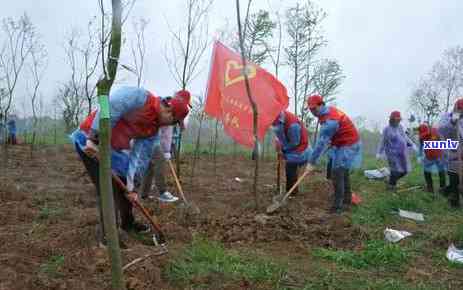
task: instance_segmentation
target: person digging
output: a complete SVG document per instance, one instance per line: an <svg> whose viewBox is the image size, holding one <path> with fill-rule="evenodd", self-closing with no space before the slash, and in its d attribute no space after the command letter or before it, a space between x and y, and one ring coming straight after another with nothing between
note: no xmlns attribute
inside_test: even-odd
<svg viewBox="0 0 463 290"><path fill-rule="evenodd" d="M149 226L135 221L132 209L132 201L138 201L138 195L135 191L135 183L141 179L140 175L144 173L151 159L152 149L158 129L163 126L171 125L183 120L189 112L187 104L179 99L164 101L145 89L136 87L122 87L111 92L109 98L111 124L112 128L111 141L111 164L113 173L121 179L129 193L125 194L123 189L113 180L113 194L115 202L116 220L120 234L124 231L149 232ZM100 246L106 246L106 241L101 204L101 196L99 186L98 142L99 124L99 116L100 112L98 108L89 115L71 135L76 150L96 188L97 200L97 206L99 214L99 224L97 228L97 238ZM126 245L122 242L121 247L126 249ZM129 146L133 139L133 147Z"/></svg>
<svg viewBox="0 0 463 290"><path fill-rule="evenodd" d="M361 144L359 134L351 119L344 113L335 107L326 105L321 95L311 95L308 99L307 106L313 115L318 118L321 126L319 136L316 143L313 147L313 151L308 161L309 165L314 166L318 163L320 157L327 147L331 146L329 151L331 162L331 178L334 188L334 201L332 207L328 210L332 213L340 214L346 209L350 208L352 201L352 194L350 184L350 170L360 165L361 157Z"/></svg>
<svg viewBox="0 0 463 290"><path fill-rule="evenodd" d="M286 181L286 193L290 190L296 182L298 178L298 170L306 164L311 153L308 140L309 138L308 131L300 120L292 113L288 111L284 111L280 113L272 124L272 128L276 136L277 142L276 141L278 153L282 155L285 161ZM293 196L299 193L297 186L292 193Z"/></svg>
<svg viewBox="0 0 463 290"><path fill-rule="evenodd" d="M159 195L158 199L162 202L166 202L169 203L177 201L179 199L167 190L165 178L165 162L171 162L172 154L171 150L172 150L174 126L162 126L159 130L153 150L153 157L150 163L147 171L142 183L140 192L142 198L155 198L152 189L153 178ZM174 98L182 99L191 109L190 101L191 95L187 90L180 90L174 94ZM182 121L179 125L182 130L186 127ZM163 99L167 101L171 100L173 97L164 97Z"/></svg>

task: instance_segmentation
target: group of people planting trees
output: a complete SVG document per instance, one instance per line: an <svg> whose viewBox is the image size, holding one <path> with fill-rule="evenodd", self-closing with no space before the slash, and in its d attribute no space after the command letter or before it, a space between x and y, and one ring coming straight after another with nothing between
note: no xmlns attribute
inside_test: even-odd
<svg viewBox="0 0 463 290"><path fill-rule="evenodd" d="M154 197L151 186L153 177L159 194L159 202L174 202L179 199L167 190L164 179L164 161L171 158L173 129L176 125L183 130L183 122L189 112L191 95L187 90L178 91L171 97L159 97L145 89L136 87L121 87L111 92L109 100L112 130L111 145L112 172L120 177L127 186L128 196L113 184L117 223L122 230L148 231L149 227L134 220L130 201L141 198ZM352 194L350 176L352 169L360 167L362 152L360 134L351 119L342 111L325 103L322 96L316 94L308 97L306 107L318 121L320 128L315 144L310 144L309 133L304 123L294 114L286 110L279 113L272 124L277 152L285 160L286 178L286 192L295 185L301 168L309 169L317 166L322 155L326 153L328 161L328 175L333 184L334 196L329 212L333 214L339 214L350 209L352 202ZM418 163L422 165L427 192L435 192L432 176L435 172L439 177L439 192L449 198L450 205L456 208L460 206L459 197L459 170L462 163L457 150L446 150L439 148L426 149L425 142L449 139L461 141L462 135L460 131L463 127L463 99L459 99L455 104L453 112L444 114L435 127L423 123L416 128L419 138L417 144L407 134L401 124L401 112L393 111L389 117L389 125L383 130L376 157L380 160L386 158L390 169L390 175L385 188L390 191L397 191L397 182L411 171L411 152L416 153ZM95 109L71 136L77 152L97 189L97 197L100 214L100 225L98 231L99 242L104 245L105 239L98 182L99 109ZM297 188L291 194L295 197L300 194Z"/></svg>

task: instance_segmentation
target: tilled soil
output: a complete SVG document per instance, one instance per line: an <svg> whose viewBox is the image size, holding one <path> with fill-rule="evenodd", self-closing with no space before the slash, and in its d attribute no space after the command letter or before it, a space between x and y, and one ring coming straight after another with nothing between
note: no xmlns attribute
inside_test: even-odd
<svg viewBox="0 0 463 290"><path fill-rule="evenodd" d="M31 155L29 146L19 145L8 148L7 163L3 158L0 171L0 290L25 289L109 289L110 269L105 250L97 247L95 237L97 214L94 189L81 163L71 146L54 146L37 148ZM145 202L148 209L158 215L170 244L170 254L150 257L124 271L128 289L176 289L167 283L162 274L162 267L185 245L191 241L193 232L220 241L231 247L238 245L266 244L267 249L285 242L289 248L293 245L304 248L318 246L345 249L359 248L365 237L361 229L353 227L347 215L334 217L328 214L330 186L320 175L309 177L299 194L289 201L288 205L274 215L268 216L262 214L270 203L275 190L275 161L263 161L259 186L260 210L255 211L252 190L253 162L244 157L234 156L218 156L216 168L211 157L202 157L198 160L194 178L192 177L189 156L182 166L182 181L187 197L192 199L201 210L201 215L186 218L179 215L179 205L159 205L156 201ZM123 264L155 252L155 248L129 236L129 249L122 251ZM169 180L169 187L176 193L173 181Z"/></svg>

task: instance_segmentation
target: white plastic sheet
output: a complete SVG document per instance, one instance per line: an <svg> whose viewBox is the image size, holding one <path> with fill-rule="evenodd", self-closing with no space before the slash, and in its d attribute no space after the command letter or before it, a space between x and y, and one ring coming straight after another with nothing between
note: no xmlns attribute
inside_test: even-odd
<svg viewBox="0 0 463 290"><path fill-rule="evenodd" d="M463 250L458 249L453 245L455 244L451 244L448 249L446 256L449 261L460 263L463 263Z"/></svg>
<svg viewBox="0 0 463 290"><path fill-rule="evenodd" d="M399 209L399 213L398 211L399 216L410 219L417 221L424 221L424 215L421 213L419 213L408 211L403 210Z"/></svg>
<svg viewBox="0 0 463 290"><path fill-rule="evenodd" d="M395 243L407 237L412 235L412 234L406 231L400 231L388 228L386 228L384 232L385 238L386 240L390 242Z"/></svg>
<svg viewBox="0 0 463 290"><path fill-rule="evenodd" d="M365 170L364 173L365 177L366 177L369 179L381 179L389 176L390 174L390 172L388 168L387 167L383 167L383 168L371 170Z"/></svg>

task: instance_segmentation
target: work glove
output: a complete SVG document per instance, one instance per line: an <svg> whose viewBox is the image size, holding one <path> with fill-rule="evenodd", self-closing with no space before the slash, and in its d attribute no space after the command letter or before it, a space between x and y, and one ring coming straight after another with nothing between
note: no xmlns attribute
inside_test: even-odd
<svg viewBox="0 0 463 290"><path fill-rule="evenodd" d="M87 138L85 147L83 148L83 152L88 156L91 158L93 158L97 157L98 153L98 148L97 146L92 140L88 139Z"/></svg>
<svg viewBox="0 0 463 290"><path fill-rule="evenodd" d="M126 195L126 198L131 202L135 202L139 200L137 192L133 191L132 191L130 192Z"/></svg>
<svg viewBox="0 0 463 290"><path fill-rule="evenodd" d="M314 165L309 162L310 163L307 163L305 170L308 171L313 171L315 169L315 165Z"/></svg>
<svg viewBox="0 0 463 290"><path fill-rule="evenodd" d="M171 153L170 152L166 152L165 154L164 152L164 159L167 160L171 160Z"/></svg>

